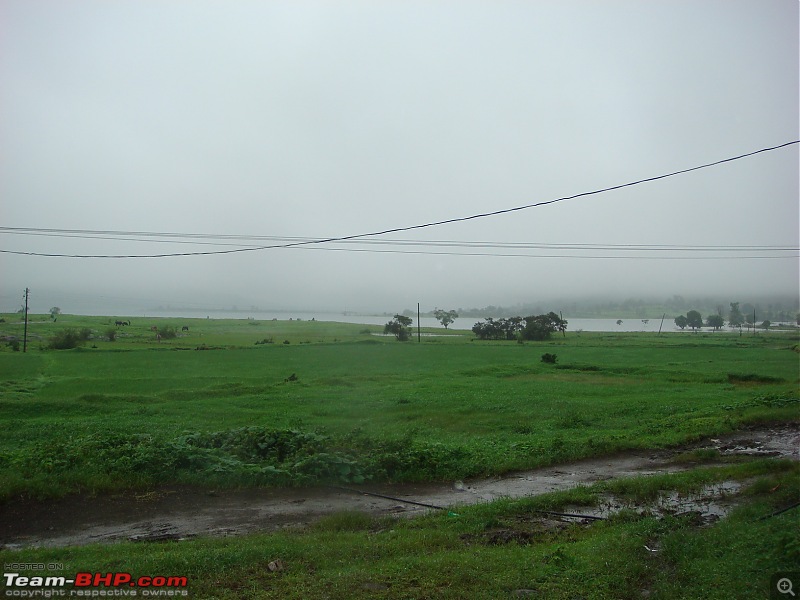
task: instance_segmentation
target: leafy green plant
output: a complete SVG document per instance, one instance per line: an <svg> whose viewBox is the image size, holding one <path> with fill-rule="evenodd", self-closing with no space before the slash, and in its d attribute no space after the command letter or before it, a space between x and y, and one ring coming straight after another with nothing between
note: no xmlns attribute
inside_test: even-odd
<svg viewBox="0 0 800 600"><path fill-rule="evenodd" d="M56 350L73 349L84 344L89 337L91 331L85 328L79 331L73 328L67 328L58 332L50 338L47 348Z"/></svg>
<svg viewBox="0 0 800 600"><path fill-rule="evenodd" d="M164 325L158 329L158 334L162 340L175 339L177 336L177 331L175 327L168 325Z"/></svg>

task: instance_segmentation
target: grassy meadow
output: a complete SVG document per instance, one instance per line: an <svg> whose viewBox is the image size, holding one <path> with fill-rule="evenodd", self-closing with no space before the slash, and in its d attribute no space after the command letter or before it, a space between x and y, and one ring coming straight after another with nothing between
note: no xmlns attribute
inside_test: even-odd
<svg viewBox="0 0 800 600"><path fill-rule="evenodd" d="M797 332L628 334L571 332L546 342L476 342L469 331L429 329L418 344L375 335L382 327L322 322L131 318L131 326L114 327L115 317L32 316L27 354L3 345L0 355L0 498L51 498L73 493L91 494L180 483L208 486L292 486L379 481L448 481L555 464L628 450L672 447L754 424L799 421ZM794 536L798 517L791 512L761 522L753 520L800 496L797 464L764 460L757 465L730 465L725 476L748 481L750 502L713 527L698 529L681 520L627 515L608 522L540 531L530 510L541 505L558 506L600 493L600 489L467 508L455 519L440 514L397 524L349 514L327 518L307 531L149 546L122 544L109 548L3 551L4 561L68 562L81 570L179 571L190 574L194 597L247 598L497 598L528 590L549 598L712 598L765 597L764 569L800 569L800 550ZM88 342L74 350L46 350L48 339L66 327L90 329ZM487 543L486 532L511 525L527 530L526 543ZM19 315L2 315L1 335L22 337ZM691 475L676 475L659 482L663 489L683 489ZM279 556L291 566L283 573L269 573L264 565ZM177 338L157 340L152 327L178 330ZM544 353L557 354L557 364L541 362ZM659 540L659 553L641 550Z"/></svg>

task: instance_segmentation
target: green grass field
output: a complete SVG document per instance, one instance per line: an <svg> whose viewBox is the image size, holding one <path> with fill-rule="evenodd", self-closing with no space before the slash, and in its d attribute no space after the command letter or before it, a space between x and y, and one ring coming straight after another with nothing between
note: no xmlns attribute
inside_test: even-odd
<svg viewBox="0 0 800 600"><path fill-rule="evenodd" d="M445 481L560 463L632 449L664 448L730 432L746 424L798 422L799 417L797 331L745 336L729 333L609 334L568 332L547 342L479 342L467 330L402 343L376 335L382 327L302 321L246 321L203 319L133 319L130 327L113 327L114 318L61 316L55 324L42 315L31 319L27 354L4 346L0 352L0 498L31 496L41 498L187 483L210 486L295 485L373 481ZM350 515L330 519L303 533L167 544L150 550L125 544L108 549L30 550L2 553L5 560L69 561L87 570L126 564L130 569L191 572L196 597L309 598L323 597L508 598L516 589L536 589L540 597L639 598L643 589L654 598L759 598L766 561L785 569L800 569L797 539L785 536L798 522L791 513L755 525L752 518L798 495L798 468L776 464L764 468L749 504L715 527L698 530L677 519L636 518L562 530L533 544L496 546L463 541L498 524L529 518L530 502L560 502L555 499L499 503L468 509L460 519L432 516L406 523L380 523ZM49 337L65 327L90 328L92 338L75 350L45 350ZM2 315L1 334L22 336L18 315ZM174 339L157 340L151 326L189 327ZM281 574L264 572L264 564L279 556L293 566ZM665 549L657 557L642 555L641 545L657 536ZM556 365L540 361L544 352L558 355ZM114 342L105 338L109 328L119 332Z"/></svg>

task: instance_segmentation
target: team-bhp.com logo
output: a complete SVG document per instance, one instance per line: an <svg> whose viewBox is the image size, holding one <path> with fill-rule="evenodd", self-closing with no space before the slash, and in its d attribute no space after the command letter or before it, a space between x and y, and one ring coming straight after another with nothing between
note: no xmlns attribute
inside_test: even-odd
<svg viewBox="0 0 800 600"><path fill-rule="evenodd" d="M163 597L188 596L187 578L178 576L149 576L133 577L130 573L122 572L113 573L87 572L78 572L71 578L60 576L31 576L18 573L3 573L5 597L31 598L69 597L73 596L86 597L124 597L136 596Z"/></svg>

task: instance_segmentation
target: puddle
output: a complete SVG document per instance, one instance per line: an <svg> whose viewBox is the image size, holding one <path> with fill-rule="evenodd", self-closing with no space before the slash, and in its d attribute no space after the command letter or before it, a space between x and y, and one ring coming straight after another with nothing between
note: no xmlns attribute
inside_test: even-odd
<svg viewBox="0 0 800 600"><path fill-rule="evenodd" d="M606 495L597 506L586 507L568 506L564 508L564 513L574 514L576 519L584 517L595 518L608 518L624 510L631 510L642 515L648 514L658 516L685 516L691 518L696 525L707 525L725 517L737 504L737 495L745 484L737 481L727 481L708 485L695 492L684 494L673 491L661 495L651 503L630 503L612 495Z"/></svg>
<svg viewBox="0 0 800 600"><path fill-rule="evenodd" d="M441 508L473 504L504 498L517 498L564 490L614 478L684 471L695 465L670 463L677 451L663 452L641 452L588 460L494 478L442 484L370 485L346 488L212 490L186 487L97 497L75 496L49 502L17 501L6 503L0 513L0 548L60 547L98 543L180 540L198 536L232 536L304 526L326 515L344 511L358 511L377 516L411 517ZM786 425L742 432L724 438L693 445L687 449L715 448L724 454L755 454L761 456L779 456L800 460L800 430L797 426ZM648 509L663 514L698 513L703 520L723 518L732 505L731 496L738 492L738 482L724 482L690 495L666 495ZM605 504L595 508L575 507L574 513L603 517L627 507L610 496Z"/></svg>

